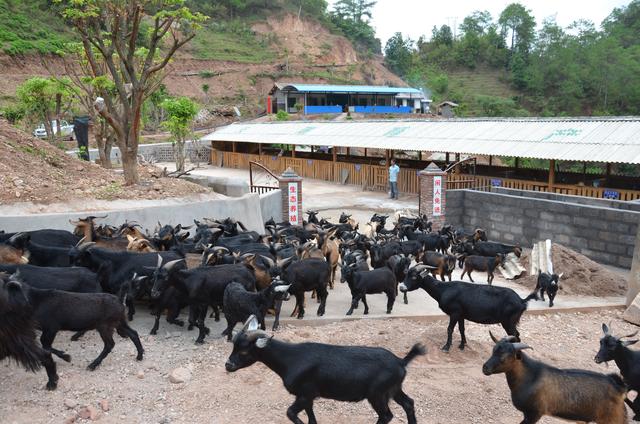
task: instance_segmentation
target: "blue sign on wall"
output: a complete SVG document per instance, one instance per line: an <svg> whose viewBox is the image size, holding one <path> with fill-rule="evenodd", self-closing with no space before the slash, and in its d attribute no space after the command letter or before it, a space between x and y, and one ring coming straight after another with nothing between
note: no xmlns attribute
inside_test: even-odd
<svg viewBox="0 0 640 424"><path fill-rule="evenodd" d="M360 164L356 164L355 166L355 170L359 172L361 170L361 166Z"/></svg>
<svg viewBox="0 0 640 424"><path fill-rule="evenodd" d="M618 191L605 189L603 193L603 197L607 199L619 199L620 195Z"/></svg>
<svg viewBox="0 0 640 424"><path fill-rule="evenodd" d="M491 179L491 186L496 187L501 187L502 183L501 179Z"/></svg>

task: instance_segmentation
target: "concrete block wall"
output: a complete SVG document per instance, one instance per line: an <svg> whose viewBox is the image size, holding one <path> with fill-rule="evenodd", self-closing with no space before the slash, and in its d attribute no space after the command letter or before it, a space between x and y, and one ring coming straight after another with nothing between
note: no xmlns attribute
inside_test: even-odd
<svg viewBox="0 0 640 424"><path fill-rule="evenodd" d="M624 210L631 210L640 212L640 203L634 202L615 200L603 199L580 196L543 192L513 189L498 187L492 187L491 191L495 193L525 197L529 197L573 203L595 206L607 207Z"/></svg>
<svg viewBox="0 0 640 424"><path fill-rule="evenodd" d="M634 250L635 237L640 221L640 212L638 211L536 198L467 190L450 190L447 194L448 203L447 222L469 229L481 227L487 230L490 239L512 244L519 244L524 247L529 247L536 241L549 238L553 241L569 247L599 262L630 269Z"/></svg>
<svg viewBox="0 0 640 424"><path fill-rule="evenodd" d="M138 154L143 156L147 161L154 160L157 162L175 162L173 143L162 143L140 144L138 148ZM187 158L192 162L197 160L201 163L208 163L210 159L210 147L204 142L195 143L192 141L185 142L185 153ZM111 158L113 164L121 164L121 157L119 148L115 145L111 151ZM94 161L99 158L98 150L94 148L89 150L90 160ZM66 152L73 156L77 156L77 149L73 149Z"/></svg>

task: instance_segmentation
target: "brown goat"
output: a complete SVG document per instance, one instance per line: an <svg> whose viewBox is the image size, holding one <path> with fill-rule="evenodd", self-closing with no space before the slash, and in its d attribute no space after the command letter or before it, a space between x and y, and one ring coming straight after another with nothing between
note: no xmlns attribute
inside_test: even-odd
<svg viewBox="0 0 640 424"><path fill-rule="evenodd" d="M505 373L510 390L513 405L525 415L522 423L531 424L538 422L542 416L553 416L573 421L594 422L601 424L622 424L627 422L625 403L627 389L621 377L615 373L607 375L581 369L559 369L528 357L522 350L532 348L518 341L512 336L499 340L490 334L495 344L492 355L484 364L482 370L485 375Z"/></svg>
<svg viewBox="0 0 640 424"><path fill-rule="evenodd" d="M332 290L334 287L335 274L340 258L339 242L335 238L336 228L324 234L317 234L316 239L318 242L318 247L320 248L325 259L330 264L331 270L331 277L329 281L329 285Z"/></svg>
<svg viewBox="0 0 640 424"><path fill-rule="evenodd" d="M111 238L103 238L98 236L95 229L95 224L94 220L100 218L105 218L106 216L102 217L88 216L88 217L77 220L78 221L69 220L70 223L75 226L74 233L76 235L83 238L85 242L95 242L98 247L114 250L126 250L129 243L126 239L121 237Z"/></svg>
<svg viewBox="0 0 640 424"><path fill-rule="evenodd" d="M455 268L456 262L455 256L442 254L436 252L426 251L422 257L422 263L431 267L436 267L430 271L434 278L439 274L442 281L445 281L445 275L448 276L449 281L452 281L452 273Z"/></svg>
<svg viewBox="0 0 640 424"><path fill-rule="evenodd" d="M0 245L0 264L28 264L28 259L24 256L24 252L13 247L6 245Z"/></svg>
<svg viewBox="0 0 640 424"><path fill-rule="evenodd" d="M149 253L156 252L156 249L153 248L150 241L143 237L143 238L134 237L127 235L128 244L127 246L127 250L132 251L145 253Z"/></svg>
<svg viewBox="0 0 640 424"><path fill-rule="evenodd" d="M467 256L464 259L464 268L460 278L462 279L465 273L467 274L471 282L474 282L471 276L471 272L475 270L487 272L487 282L490 286L494 278L494 272L497 267L504 262L505 256L500 253L493 257L489 257L473 255Z"/></svg>

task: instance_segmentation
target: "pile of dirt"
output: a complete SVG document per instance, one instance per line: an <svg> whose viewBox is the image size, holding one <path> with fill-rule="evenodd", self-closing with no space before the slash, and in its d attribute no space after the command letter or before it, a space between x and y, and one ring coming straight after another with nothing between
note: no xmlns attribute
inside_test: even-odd
<svg viewBox="0 0 640 424"><path fill-rule="evenodd" d="M616 296L625 295L627 288L627 281L617 274L579 253L562 245L553 243L551 249L552 263L555 274L564 273L559 283L563 293L569 295L608 296ZM515 281L532 289L536 286L537 276L528 275ZM523 255L520 260L525 269L530 273L530 252Z"/></svg>
<svg viewBox="0 0 640 424"><path fill-rule="evenodd" d="M181 197L209 191L204 187L179 179L162 177L160 169L150 166L139 166L140 184L134 187L125 187L124 177L113 170L107 170L93 163L80 160L67 154L62 150L42 140L37 139L14 127L5 120L0 119L0 194L0 203L5 204L21 202L29 202L46 204L77 199L100 199L104 200L127 199L159 199L169 197Z"/></svg>

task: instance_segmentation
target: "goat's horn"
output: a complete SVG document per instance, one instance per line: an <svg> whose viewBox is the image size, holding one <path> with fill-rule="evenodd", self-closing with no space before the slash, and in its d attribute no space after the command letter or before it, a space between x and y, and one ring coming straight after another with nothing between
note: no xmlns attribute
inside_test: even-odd
<svg viewBox="0 0 640 424"><path fill-rule="evenodd" d="M512 346L518 351L526 349L532 349L533 351L533 348L524 343L517 342L512 344Z"/></svg>
<svg viewBox="0 0 640 424"><path fill-rule="evenodd" d="M490 330L489 332L490 336L493 341L493 342L497 344L499 341L493 334Z"/></svg>
<svg viewBox="0 0 640 424"><path fill-rule="evenodd" d="M160 268L162 265L162 257L159 253L157 256L157 268Z"/></svg>
<svg viewBox="0 0 640 424"><path fill-rule="evenodd" d="M636 330L636 331L628 335L622 336L621 335L620 339L624 338L628 338L636 336L638 334L639 330Z"/></svg>
<svg viewBox="0 0 640 424"><path fill-rule="evenodd" d="M168 271L170 271L178 262L183 261L184 261L184 259L179 259L168 262L162 267Z"/></svg>

